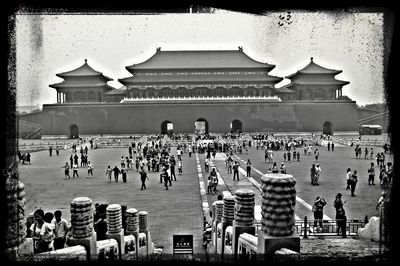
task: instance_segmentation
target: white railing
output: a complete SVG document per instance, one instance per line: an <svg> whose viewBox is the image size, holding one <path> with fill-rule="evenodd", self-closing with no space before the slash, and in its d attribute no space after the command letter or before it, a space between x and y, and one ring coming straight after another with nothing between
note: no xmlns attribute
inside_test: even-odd
<svg viewBox="0 0 400 266"><path fill-rule="evenodd" d="M222 96L192 96L188 97L184 96L185 97L155 97L139 98L125 97L119 102L122 103L137 102L160 101L183 101L217 101L248 100L256 100L277 101L281 101L281 99L277 96L226 96L228 97Z"/></svg>

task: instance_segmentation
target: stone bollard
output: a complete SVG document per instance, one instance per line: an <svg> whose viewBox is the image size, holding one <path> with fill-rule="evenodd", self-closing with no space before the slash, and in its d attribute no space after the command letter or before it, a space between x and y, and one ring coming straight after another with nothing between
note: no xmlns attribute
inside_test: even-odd
<svg viewBox="0 0 400 266"><path fill-rule="evenodd" d="M215 241L214 249L214 253L219 253L220 249L219 246L221 246L221 240L220 240L222 236L222 229L220 224L222 220L223 210L223 206L224 202L221 200L217 200L219 201L215 201L215 232L214 236L215 238L214 243Z"/></svg>
<svg viewBox="0 0 400 266"><path fill-rule="evenodd" d="M148 255L153 253L153 249L154 249L151 239L151 235L148 226L148 212L144 211L140 211L142 212L139 212L139 234L143 232L146 236L146 253L145 251L146 257L148 257ZM139 239L140 241L140 237L139 235Z"/></svg>
<svg viewBox="0 0 400 266"><path fill-rule="evenodd" d="M233 228L232 241L232 246L234 258L235 262L238 257L238 242L240 234L245 233L255 235L254 216L255 198L255 194L253 190L247 189L240 189L235 192L235 200Z"/></svg>
<svg viewBox="0 0 400 266"><path fill-rule="evenodd" d="M266 174L261 178L262 198L262 209L261 230L258 235L258 253L261 254L268 258L272 257L276 250L283 248L287 248L299 252L300 250L300 239L295 230L294 225L294 217L296 198L295 179L292 175L284 174Z"/></svg>
<svg viewBox="0 0 400 266"><path fill-rule="evenodd" d="M77 245L81 245L85 247L87 251L87 256L88 260L97 258L97 251L96 234L93 230L93 222L92 201L90 198L84 197L79 197L72 200L70 204L71 217L72 237L69 239L68 244L70 246Z"/></svg>
<svg viewBox="0 0 400 266"><path fill-rule="evenodd" d="M22 255L33 255L34 251L33 240L32 238L26 238L27 232L25 216L25 211L26 201L25 197L24 184L18 180L17 173L8 174L6 180L6 188L7 210L7 224L5 238L6 249L5 252L9 259L17 259Z"/></svg>
<svg viewBox="0 0 400 266"><path fill-rule="evenodd" d="M123 254L125 254L124 232L122 226L122 210L121 205L117 204L112 204L107 206L106 210L107 224L108 231L105 236L109 239L114 239L117 241L119 250L119 258L121 259Z"/></svg>
<svg viewBox="0 0 400 266"><path fill-rule="evenodd" d="M126 235L133 235L135 238L135 249L136 257L138 260L139 254L139 218L137 209L133 208L131 208L126 210L126 222L127 224Z"/></svg>
<svg viewBox="0 0 400 266"><path fill-rule="evenodd" d="M225 238L226 232L225 232L227 227L232 225L233 223L234 217L235 197L231 195L223 198L223 205L222 226L222 241L220 249L218 253L222 254L221 258L223 261L224 256Z"/></svg>

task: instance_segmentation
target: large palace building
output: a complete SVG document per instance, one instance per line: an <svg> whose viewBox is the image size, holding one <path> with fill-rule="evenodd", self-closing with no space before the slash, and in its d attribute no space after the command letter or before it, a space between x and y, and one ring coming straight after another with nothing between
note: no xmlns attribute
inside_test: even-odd
<svg viewBox="0 0 400 266"><path fill-rule="evenodd" d="M153 56L146 61L126 67L131 75L117 80L124 85L117 90L106 83L112 79L93 69L87 62L75 70L57 74L65 81L49 86L57 91L57 104L44 104L42 112L20 115L20 131L37 124L42 135L65 135L76 138L80 134L133 134L166 133L169 129L179 133L212 132L221 133L234 131L249 132L277 132L281 131L294 132L322 132L331 134L335 131L358 131L356 103L342 94L342 87L350 82L335 79L336 75L343 71L325 68L315 63L312 58L305 67L293 74L286 77L291 80L290 84L280 87L275 86L284 79L268 74L276 65L255 61L244 53L242 47L237 50L173 51L162 51L159 47Z"/></svg>

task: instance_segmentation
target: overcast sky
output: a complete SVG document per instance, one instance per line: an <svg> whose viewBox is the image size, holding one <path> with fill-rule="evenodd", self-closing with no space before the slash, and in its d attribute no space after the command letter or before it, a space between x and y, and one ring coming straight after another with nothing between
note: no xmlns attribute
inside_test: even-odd
<svg viewBox="0 0 400 266"><path fill-rule="evenodd" d="M155 53L157 46L164 50L235 50L241 45L246 54L258 61L276 65L276 67L270 74L284 77L297 71L309 63L310 57L314 57L314 62L328 68L344 70L335 78L351 82L343 88L343 94L348 96L360 105L384 101L383 58L383 13L340 13L292 11L289 16L287 12L269 12L262 16L221 10L213 14L106 15L50 15L46 14L34 15L18 14L16 19L17 105L39 105L56 102L56 91L47 85L63 81L54 74L72 70L82 65L86 57L90 66L115 80L107 84L117 88L123 86L116 80L131 75L124 67L145 61ZM286 79L277 85L283 86L291 81Z"/></svg>

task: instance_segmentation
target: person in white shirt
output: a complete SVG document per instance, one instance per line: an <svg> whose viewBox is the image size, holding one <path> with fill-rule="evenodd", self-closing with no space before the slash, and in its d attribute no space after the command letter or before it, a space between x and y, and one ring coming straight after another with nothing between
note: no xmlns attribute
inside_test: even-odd
<svg viewBox="0 0 400 266"><path fill-rule="evenodd" d="M94 168L91 162L89 160L88 165L88 174L87 178L92 177L93 177L93 170Z"/></svg>
<svg viewBox="0 0 400 266"><path fill-rule="evenodd" d="M69 227L67 221L63 218L62 217L62 211L58 210L54 212L54 218L52 222L54 226L54 241L53 245L55 250L64 248L66 240L66 236L69 230Z"/></svg>

